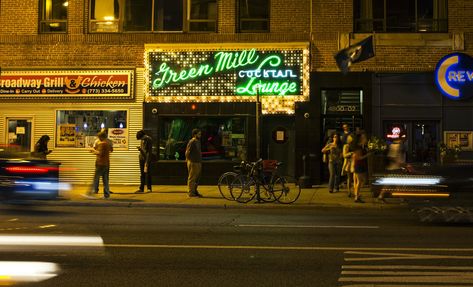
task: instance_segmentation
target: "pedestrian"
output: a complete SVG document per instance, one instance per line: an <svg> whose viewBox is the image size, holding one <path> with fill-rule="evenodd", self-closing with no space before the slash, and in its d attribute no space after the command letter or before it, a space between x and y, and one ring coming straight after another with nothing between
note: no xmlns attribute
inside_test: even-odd
<svg viewBox="0 0 473 287"><path fill-rule="evenodd" d="M354 153L355 147L354 136L351 134L347 136L347 138L346 142L343 146L343 150L342 155L344 160L342 168L342 176L346 176L347 187L348 197L352 198L352 194L351 185L353 181L354 166L352 158Z"/></svg>
<svg viewBox="0 0 473 287"><path fill-rule="evenodd" d="M113 143L108 137L108 130L104 128L100 131L104 133L106 138L105 139L106 143L109 145L110 149L110 153L113 152ZM107 180L107 182L110 182L109 179L110 168L109 170L108 168L107 173L103 178L103 183L105 186L105 180ZM100 138L99 140L98 136L93 145L93 147L96 151L98 146L98 145L100 142ZM110 189L108 193L113 194L113 193ZM94 193L98 193L98 189L97 191Z"/></svg>
<svg viewBox="0 0 473 287"><path fill-rule="evenodd" d="M50 137L47 135L42 135L35 145L34 150L35 156L41 159L45 160L47 159L47 155L49 155L52 151L48 149L48 142L50 141Z"/></svg>
<svg viewBox="0 0 473 287"><path fill-rule="evenodd" d="M366 133L361 132L358 136L359 138L353 154L354 168L354 196L355 202L360 203L365 203L361 198L361 193L360 191L367 179L368 167L368 161L367 159L369 155L367 148L367 144L368 142Z"/></svg>
<svg viewBox="0 0 473 287"><path fill-rule="evenodd" d="M342 126L342 133L340 137L340 139L343 145L347 144L348 136L352 134L352 133L348 124L347 123L343 123Z"/></svg>
<svg viewBox="0 0 473 287"><path fill-rule="evenodd" d="M100 132L97 134L99 141L97 149L91 148L90 152L96 155L95 170L93 185L93 192L98 193L100 177L104 178L103 179L103 186L104 198L108 198L110 197L108 176L110 164L110 155L111 149L110 145L106 142L106 136L105 132Z"/></svg>
<svg viewBox="0 0 473 287"><path fill-rule="evenodd" d="M332 141L331 141L322 149L322 153L327 154L328 156L329 181L329 193L333 193L335 188L335 192L339 192L340 177L341 173L342 153L342 147L338 133L334 133L331 137Z"/></svg>
<svg viewBox="0 0 473 287"><path fill-rule="evenodd" d="M141 140L139 148L137 147L139 151L140 180L140 186L136 193L143 193L145 184L146 184L148 193L152 192L151 168L152 150L152 138L145 133L144 130L139 130L136 135L137 140Z"/></svg>
<svg viewBox="0 0 473 287"><path fill-rule="evenodd" d="M203 197L197 190L198 185L201 174L202 167L201 142L200 143L201 135L201 131L198 129L192 129L192 139L187 143L185 154L188 171L188 182L187 180L188 188L188 192L189 197Z"/></svg>

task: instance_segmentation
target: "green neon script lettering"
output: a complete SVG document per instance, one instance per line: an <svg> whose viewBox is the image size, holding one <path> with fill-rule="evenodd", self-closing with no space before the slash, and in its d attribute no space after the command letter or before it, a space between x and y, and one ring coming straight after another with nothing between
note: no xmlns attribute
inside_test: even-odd
<svg viewBox="0 0 473 287"><path fill-rule="evenodd" d="M262 94L283 96L289 94L295 94L297 91L297 83L293 82L267 82L257 81L256 83L256 78L252 78L242 87L236 88L237 94L244 95L256 95L258 87Z"/></svg>
<svg viewBox="0 0 473 287"><path fill-rule="evenodd" d="M155 73L156 77L162 74L162 76L157 78L153 81L153 89L157 89L162 87L172 82L177 83L175 82L185 81L189 79L192 79L200 77L203 75L208 75L213 72L213 68L207 64L199 66L198 69L193 67L188 70L182 70L178 73L170 69L166 62L160 65L159 71Z"/></svg>
<svg viewBox="0 0 473 287"><path fill-rule="evenodd" d="M259 57L256 53L256 49L248 50L244 50L240 52L220 52L216 53L214 57L216 60L216 66L215 71L218 72L237 68L253 64L257 61Z"/></svg>

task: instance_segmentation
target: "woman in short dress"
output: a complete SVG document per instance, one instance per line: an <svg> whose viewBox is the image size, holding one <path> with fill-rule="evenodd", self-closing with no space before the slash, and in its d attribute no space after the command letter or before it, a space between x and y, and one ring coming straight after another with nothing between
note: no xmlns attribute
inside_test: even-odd
<svg viewBox="0 0 473 287"><path fill-rule="evenodd" d="M360 203L365 202L361 198L360 191L366 181L368 170L368 161L367 159L369 155L367 148L367 142L368 144L367 135L363 133L359 135L359 139L353 154L354 168L354 194L355 202Z"/></svg>

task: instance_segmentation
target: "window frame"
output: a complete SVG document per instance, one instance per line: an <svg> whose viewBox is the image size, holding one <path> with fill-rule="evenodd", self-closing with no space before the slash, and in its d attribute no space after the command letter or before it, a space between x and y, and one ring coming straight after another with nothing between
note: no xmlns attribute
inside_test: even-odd
<svg viewBox="0 0 473 287"><path fill-rule="evenodd" d="M355 5L360 3L364 0L354 0L353 19L353 31L356 33L370 33L374 32L381 33L448 33L448 0L432 0L434 6L437 5L437 6L443 2L445 6L444 9L445 18L437 18L433 17L427 20L419 18L418 11L421 0L414 0L414 22L408 24L413 24L413 31L400 31L390 30L390 28L387 24L388 20L387 0L370 0L371 4L375 1L383 1L383 18L375 18L372 11L371 18L362 18L361 14L361 5ZM422 23L431 22L431 29L422 28L422 24ZM362 25L367 25L369 28L362 28ZM361 15L357 19L357 11ZM382 26L381 30L377 29L378 26ZM377 25L374 23L380 23Z"/></svg>
<svg viewBox="0 0 473 287"><path fill-rule="evenodd" d="M240 33L269 33L271 29L270 25L271 13L271 0L267 0L268 4L267 7L268 11L268 18L242 18L241 15L240 10L241 4L240 6L241 1L245 1L243 0L237 0L236 3L236 10L237 32ZM249 29L243 29L243 23L246 22L246 23L253 22L264 22L268 25L266 30L262 29L261 30L257 29L253 30Z"/></svg>
<svg viewBox="0 0 473 287"><path fill-rule="evenodd" d="M216 7L216 12L215 19L191 19L191 0L181 0L183 5L182 18L182 30L158 30L155 26L156 20L155 13L156 1L170 1L168 0L152 0L151 25L151 29L144 31L127 31L124 27L124 20L125 8L121 9L119 7L118 15L119 19L113 20L112 23L118 28L105 31L94 31L93 29L94 23L111 22L107 20L98 20L92 19L92 1L101 1L99 0L87 0L88 9L88 33L94 34L109 33L217 33L218 29L218 8L219 2L218 0L214 0ZM215 27L213 31L202 31L198 30L194 31L190 30L191 23L204 23L206 22L213 22ZM120 7L125 7L126 0L118 0Z"/></svg>
<svg viewBox="0 0 473 287"><path fill-rule="evenodd" d="M38 28L38 32L41 34L63 34L67 33L68 29L68 22L69 12L68 14L69 5L67 5L66 10L66 20L60 19L45 19L46 12L45 11L46 1L49 1L47 0L40 0L39 3L39 7ZM59 25L64 24L64 28L59 31L47 31L42 28L48 25L53 24L55 23L59 23ZM55 0L51 0L52 3ZM68 4L68 1L64 2Z"/></svg>

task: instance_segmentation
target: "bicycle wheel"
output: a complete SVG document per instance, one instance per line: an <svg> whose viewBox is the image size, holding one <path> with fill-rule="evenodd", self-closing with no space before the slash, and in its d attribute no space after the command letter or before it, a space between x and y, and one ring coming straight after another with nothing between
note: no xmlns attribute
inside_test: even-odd
<svg viewBox="0 0 473 287"><path fill-rule="evenodd" d="M252 200L255 196L255 184L252 178L246 175L238 175L240 176L236 177L232 184L232 186L231 193L233 198L238 202L242 203L246 203Z"/></svg>
<svg viewBox="0 0 473 287"><path fill-rule="evenodd" d="M279 177L275 179L273 186L273 192L279 202L283 204L289 204L295 202L299 198L301 191L300 185L298 185L296 181L291 179L290 177Z"/></svg>
<svg viewBox="0 0 473 287"><path fill-rule="evenodd" d="M218 181L218 187L220 194L221 192L222 197L228 200L234 200L231 190L233 187L232 183L233 185L234 180L238 177L238 174L234 172L225 172L225 173L221 175Z"/></svg>
<svg viewBox="0 0 473 287"><path fill-rule="evenodd" d="M272 178L263 178L264 180L260 186L260 199L265 202L273 202L277 200L276 196L274 193L273 183L275 178L270 177Z"/></svg>

